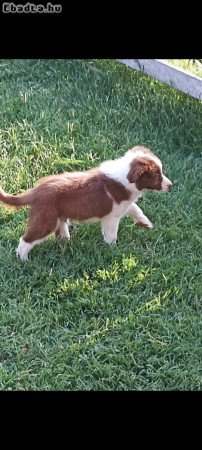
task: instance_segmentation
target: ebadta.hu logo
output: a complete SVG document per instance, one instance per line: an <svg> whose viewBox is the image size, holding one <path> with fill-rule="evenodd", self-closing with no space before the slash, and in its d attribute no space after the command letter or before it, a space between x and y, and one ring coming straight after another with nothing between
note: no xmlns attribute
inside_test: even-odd
<svg viewBox="0 0 202 450"><path fill-rule="evenodd" d="M7 3L7 2L2 4L2 12L5 13L10 13L15 14L15 13L19 14L26 13L26 14L31 13L60 13L62 10L62 5L58 4L54 4L50 3L50 2L45 5L29 3L24 4L26 5L11 3Z"/></svg>

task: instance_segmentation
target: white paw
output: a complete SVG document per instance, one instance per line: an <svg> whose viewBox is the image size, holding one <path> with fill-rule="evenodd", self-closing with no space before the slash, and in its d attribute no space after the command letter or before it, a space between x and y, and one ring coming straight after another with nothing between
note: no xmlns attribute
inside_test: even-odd
<svg viewBox="0 0 202 450"><path fill-rule="evenodd" d="M105 239L104 238L104 242L108 244L109 245L115 245L116 243L116 239L107 239L109 240Z"/></svg>
<svg viewBox="0 0 202 450"><path fill-rule="evenodd" d="M16 256L20 258L22 262L23 261L29 260L28 259L28 255L29 254L25 253L24 254L19 251L17 247L16 252Z"/></svg>
<svg viewBox="0 0 202 450"><path fill-rule="evenodd" d="M70 240L70 235L68 225L68 223L64 222L62 222L59 230L59 237L62 241L69 240Z"/></svg>
<svg viewBox="0 0 202 450"><path fill-rule="evenodd" d="M58 241L62 244L64 244L68 241L70 240L70 235L68 236L64 235L66 236L62 235L58 235L57 237Z"/></svg>
<svg viewBox="0 0 202 450"><path fill-rule="evenodd" d="M113 236L103 233L104 238L104 242L108 244L108 245L112 245L116 244L117 237L115 236Z"/></svg>
<svg viewBox="0 0 202 450"><path fill-rule="evenodd" d="M153 224L150 221L145 215L142 219L135 223L139 226L151 229L153 228Z"/></svg>
<svg viewBox="0 0 202 450"><path fill-rule="evenodd" d="M28 258L28 254L30 250L33 247L30 244L25 242L21 236L19 243L19 244L16 250L16 255L18 258L19 256L22 261L26 261Z"/></svg>
<svg viewBox="0 0 202 450"><path fill-rule="evenodd" d="M113 218L112 220L108 220L102 223L102 233L104 238L104 242L110 245L112 245L116 244L118 228L118 224L119 224L118 220Z"/></svg>

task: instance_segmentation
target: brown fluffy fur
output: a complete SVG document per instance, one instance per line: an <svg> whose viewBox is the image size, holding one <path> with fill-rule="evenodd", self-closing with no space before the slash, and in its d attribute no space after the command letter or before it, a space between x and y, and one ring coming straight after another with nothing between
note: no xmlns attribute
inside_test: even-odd
<svg viewBox="0 0 202 450"><path fill-rule="evenodd" d="M67 173L45 177L40 180L37 186L20 195L10 195L1 190L0 195L0 201L14 207L19 208L27 205L31 206L29 214L28 230L24 237L25 242L31 242L34 240L42 239L56 229L57 225L57 220L59 219L65 222L68 218L74 221L84 221L96 218L101 218L109 214L112 209L114 200L118 204L124 200L129 200L131 193L122 184L109 178L105 175L99 172L99 169L92 169L85 172L79 172Z"/></svg>
<svg viewBox="0 0 202 450"><path fill-rule="evenodd" d="M157 190L161 190L162 177L161 172L158 166L152 161L147 159L147 158L142 157L137 161L132 161L130 168L130 170L127 177L131 184L132 183L136 183L138 190L148 189Z"/></svg>
<svg viewBox="0 0 202 450"><path fill-rule="evenodd" d="M35 187L20 195L11 195L6 193L0 187L0 202L19 209L24 206L30 206L28 225L27 231L20 241L17 251L22 260L26 258L30 249L54 231L61 237L68 237L67 220L82 222L90 220L101 220L103 235L106 243L114 243L117 235L119 220L128 212L140 226L152 227L151 223L135 203L144 189L167 190L173 185L161 172L161 164L149 149L142 147L136 147L128 151L136 153L132 159L119 159L117 167L117 161L107 161L107 169L103 169L103 165L85 172L75 172L49 176L42 178ZM121 179L122 167L127 172ZM116 174L120 177L121 182L116 180ZM116 173L112 172L115 166Z"/></svg>

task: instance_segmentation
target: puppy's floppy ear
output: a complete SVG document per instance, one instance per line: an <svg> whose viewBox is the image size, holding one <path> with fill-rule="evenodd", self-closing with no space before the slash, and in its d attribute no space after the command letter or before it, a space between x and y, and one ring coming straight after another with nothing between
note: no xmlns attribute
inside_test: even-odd
<svg viewBox="0 0 202 450"><path fill-rule="evenodd" d="M148 171L148 161L143 158L141 158L133 160L130 166L130 170L127 176L128 179L130 183L135 183L138 181L139 177L143 175L144 173Z"/></svg>

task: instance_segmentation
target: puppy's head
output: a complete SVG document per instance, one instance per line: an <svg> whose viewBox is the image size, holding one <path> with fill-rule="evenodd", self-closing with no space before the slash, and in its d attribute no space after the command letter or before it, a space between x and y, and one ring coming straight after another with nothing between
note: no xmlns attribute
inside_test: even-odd
<svg viewBox="0 0 202 450"><path fill-rule="evenodd" d="M163 174L162 169L162 165L160 159L156 156L148 149L144 147L135 147L126 153L128 154L134 154L134 157L130 163L130 169L127 177L130 183L134 183L139 191L146 189L154 190L159 191L167 191L172 188L172 182Z"/></svg>

